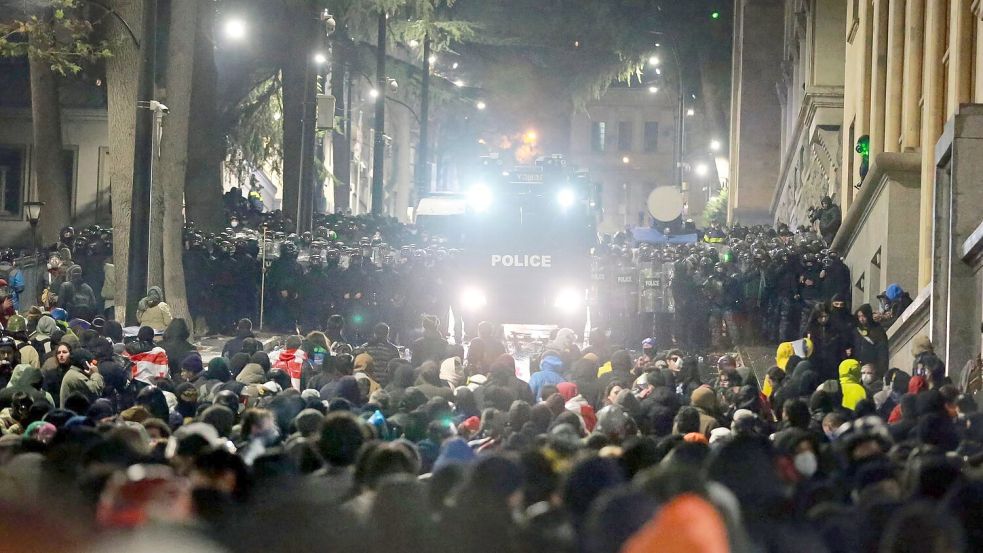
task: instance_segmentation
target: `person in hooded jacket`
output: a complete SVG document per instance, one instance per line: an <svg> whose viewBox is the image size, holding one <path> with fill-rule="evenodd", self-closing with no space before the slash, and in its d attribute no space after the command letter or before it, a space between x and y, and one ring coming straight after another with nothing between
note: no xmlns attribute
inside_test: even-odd
<svg viewBox="0 0 983 553"><path fill-rule="evenodd" d="M197 351L197 347L192 344L189 340L190 336L190 331L186 321L182 318L174 318L168 325L163 334L163 339L161 344L164 349L168 359L169 370L172 377L177 375L180 369L181 361L189 354Z"/></svg>
<svg viewBox="0 0 983 553"><path fill-rule="evenodd" d="M718 418L718 409L716 395L713 389L708 386L702 386L692 391L690 404L699 412L700 429L700 433L709 438L711 430L720 426Z"/></svg>
<svg viewBox="0 0 983 553"><path fill-rule="evenodd" d="M857 309L855 313L857 324L853 332L853 357L862 364L873 364L876 368L878 376L882 376L888 369L888 340L885 330L874 320L872 309L869 304L864 304Z"/></svg>
<svg viewBox="0 0 983 553"><path fill-rule="evenodd" d="M138 331L136 340L125 345L124 352L129 355L134 355L148 352L157 347L154 341L154 328L147 326L142 326Z"/></svg>
<svg viewBox="0 0 983 553"><path fill-rule="evenodd" d="M451 401L453 398L453 391L439 379L439 369L434 362L428 361L419 368L419 375L414 386L426 395L428 399L438 397Z"/></svg>
<svg viewBox="0 0 983 553"><path fill-rule="evenodd" d="M286 341L285 347L279 354L275 362L272 363L271 368L284 370L290 376L291 384L296 390L301 390L301 378L304 373L311 374L310 363L305 352L302 348L303 340L301 336L294 335L288 337Z"/></svg>
<svg viewBox="0 0 983 553"><path fill-rule="evenodd" d="M546 386L555 385L566 381L561 372L563 368L563 361L559 356L551 352L546 352L540 361L539 371L531 375L529 382L529 386L536 402L546 399L541 397L542 390ZM629 369L631 363L630 356L627 360Z"/></svg>
<svg viewBox="0 0 983 553"><path fill-rule="evenodd" d="M806 328L806 336L813 341L813 354L810 358L813 362L813 366L824 380L834 378L840 362L845 357L845 352L850 343L850 336L839 333L837 325L833 324L832 318L825 304L817 304L811 313Z"/></svg>
<svg viewBox="0 0 983 553"><path fill-rule="evenodd" d="M515 400L525 401L531 404L534 403L534 397L528 385L516 376L516 368L514 358L508 354L502 354L499 358L494 361L489 369L487 385L494 386L498 386L509 390L513 395Z"/></svg>
<svg viewBox="0 0 983 553"><path fill-rule="evenodd" d="M861 383L861 364L855 359L846 359L839 365L839 379L841 391L843 396L842 403L843 407L852 411L855 409L857 402L867 398L866 391Z"/></svg>
<svg viewBox="0 0 983 553"><path fill-rule="evenodd" d="M57 322L49 315L42 315L38 320L35 331L30 337L30 341L41 358L45 357L57 348L57 342L53 342L52 337L55 332L58 328Z"/></svg>
<svg viewBox="0 0 983 553"><path fill-rule="evenodd" d="M54 401L50 394L44 391L42 387L43 383L43 377L40 369L33 367L28 364L21 363L14 368L7 386L0 391L0 409L10 407L14 394L20 392L25 394L33 401L46 401L54 406Z"/></svg>
<svg viewBox="0 0 983 553"><path fill-rule="evenodd" d="M422 315L423 336L414 341L410 346L411 354L411 361L414 368L419 367L426 361L432 361L436 363L440 363L444 361L448 347L447 340L440 334L440 319L431 315Z"/></svg>
<svg viewBox="0 0 983 553"><path fill-rule="evenodd" d="M564 361L565 366L571 366L573 362L581 357L581 353L579 348L576 343L577 339L576 332L568 328L562 328L557 331L556 337L546 345L544 349L557 352Z"/></svg>
<svg viewBox="0 0 983 553"><path fill-rule="evenodd" d="M143 326L148 326L152 328L156 331L164 331L170 323L172 319L171 311L169 305L163 301L163 292L161 288L155 286L148 289L147 296L142 299L138 302L137 313L137 320Z"/></svg>
<svg viewBox="0 0 983 553"><path fill-rule="evenodd" d="M236 333L235 337L226 342L222 351L222 357L229 359L242 350L243 341L248 338L255 338L252 329L252 321L246 317L238 321L236 328Z"/></svg>
<svg viewBox="0 0 983 553"><path fill-rule="evenodd" d="M58 294L58 306L66 310L74 317L90 320L96 315L96 300L95 295L91 287L82 280L82 266L74 265L68 269L68 281L61 283Z"/></svg>

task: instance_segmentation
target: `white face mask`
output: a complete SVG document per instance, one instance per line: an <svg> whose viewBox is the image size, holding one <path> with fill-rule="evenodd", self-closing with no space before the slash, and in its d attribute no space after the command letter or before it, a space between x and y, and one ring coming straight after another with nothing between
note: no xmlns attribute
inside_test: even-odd
<svg viewBox="0 0 983 553"><path fill-rule="evenodd" d="M874 375L870 374L863 374L862 373L861 378L862 383L867 385L871 384L874 380Z"/></svg>
<svg viewBox="0 0 983 553"><path fill-rule="evenodd" d="M815 454L811 451L804 451L795 455L794 460L794 467L800 474L806 478L809 478L815 474L818 468L818 460Z"/></svg>

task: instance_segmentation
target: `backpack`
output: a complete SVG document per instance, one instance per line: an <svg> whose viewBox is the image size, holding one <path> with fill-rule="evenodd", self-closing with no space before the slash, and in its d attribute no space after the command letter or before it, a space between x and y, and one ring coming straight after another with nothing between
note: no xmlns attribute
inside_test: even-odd
<svg viewBox="0 0 983 553"><path fill-rule="evenodd" d="M84 308L83 309L91 307L90 296L84 293L84 288L81 286L76 286L74 283L68 282L68 292L65 299L74 309Z"/></svg>
<svg viewBox="0 0 983 553"><path fill-rule="evenodd" d="M320 372L323 365L325 359L328 355L328 352L320 347L314 347L310 355L309 361L315 370L316 372Z"/></svg>

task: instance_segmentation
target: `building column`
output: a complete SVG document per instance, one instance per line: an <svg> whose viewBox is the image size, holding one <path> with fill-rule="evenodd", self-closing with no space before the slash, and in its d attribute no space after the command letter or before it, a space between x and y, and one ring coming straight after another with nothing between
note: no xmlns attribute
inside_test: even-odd
<svg viewBox="0 0 983 553"><path fill-rule="evenodd" d="M890 0L888 11L887 64L885 96L886 98L883 152L900 152L900 142L902 111L902 96L904 67L905 27L905 0Z"/></svg>
<svg viewBox="0 0 983 553"><path fill-rule="evenodd" d="M922 91L925 18L925 0L907 0L905 5L904 70L902 93L902 135L901 152L915 152L920 146L921 120L921 112L920 103Z"/></svg>
<svg viewBox="0 0 983 553"><path fill-rule="evenodd" d="M871 64L869 116L870 156L873 157L884 151L885 110L887 105L885 90L886 86L889 31L888 14L888 0L874 0L869 13L872 20Z"/></svg>
<svg viewBox="0 0 983 553"><path fill-rule="evenodd" d="M972 89L973 38L972 31L974 20L971 8L972 0L950 0L952 6L950 10L949 31L949 42L948 46L949 54L946 107L946 119L953 117L958 111L959 105L970 101Z"/></svg>
<svg viewBox="0 0 983 553"><path fill-rule="evenodd" d="M975 66L972 98L974 103L979 103L983 102L983 2L977 1L973 2L971 8L973 16L973 20L972 25L976 26L976 57L972 62Z"/></svg>
<svg viewBox="0 0 983 553"><path fill-rule="evenodd" d="M920 289L930 284L932 276L932 244L935 168L934 150L936 142L941 133L944 114L945 100L943 96L943 60L946 19L947 14L944 3L940 1L930 1L926 8L923 69L923 96L921 142L922 168L920 203L920 212L918 281Z"/></svg>

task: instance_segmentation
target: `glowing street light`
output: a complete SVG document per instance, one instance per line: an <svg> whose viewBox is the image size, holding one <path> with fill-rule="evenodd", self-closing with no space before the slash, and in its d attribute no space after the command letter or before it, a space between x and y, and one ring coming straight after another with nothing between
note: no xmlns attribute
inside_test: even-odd
<svg viewBox="0 0 983 553"><path fill-rule="evenodd" d="M226 21L223 28L226 37L233 40L240 40L244 39L247 31L247 27L245 21L239 18L233 18Z"/></svg>
<svg viewBox="0 0 983 553"><path fill-rule="evenodd" d="M648 61L649 65L654 66L659 66L661 62L658 56L653 55L649 57Z"/></svg>
<svg viewBox="0 0 983 553"><path fill-rule="evenodd" d="M631 161L629 156L623 156L622 159L622 163L627 165Z"/></svg>
<svg viewBox="0 0 983 553"><path fill-rule="evenodd" d="M710 141L710 150L714 152L716 152L720 150L722 146L721 141L715 139Z"/></svg>
<svg viewBox="0 0 983 553"><path fill-rule="evenodd" d="M454 62L452 65L452 69L457 69L459 66L459 62Z"/></svg>
<svg viewBox="0 0 983 553"><path fill-rule="evenodd" d="M533 143L537 140L538 136L535 130L528 130L524 135L524 140L529 143Z"/></svg>
<svg viewBox="0 0 983 553"><path fill-rule="evenodd" d="M433 65L434 64L437 62L437 56L435 55L430 55L428 59L429 64Z"/></svg>
<svg viewBox="0 0 983 553"><path fill-rule="evenodd" d="M484 101L479 100L476 104L476 108L479 110L483 110L486 109L487 105Z"/></svg>
<svg viewBox="0 0 983 553"><path fill-rule="evenodd" d="M412 48L417 48L419 45L419 41L415 39L411 39L408 43L408 45Z"/></svg>
<svg viewBox="0 0 983 553"><path fill-rule="evenodd" d="M695 111L693 108L689 108L686 112L686 115L691 117L695 115Z"/></svg>
<svg viewBox="0 0 983 553"><path fill-rule="evenodd" d="M373 99L375 99L379 97L379 92L377 89L373 88L369 90L369 96Z"/></svg>
<svg viewBox="0 0 983 553"><path fill-rule="evenodd" d="M648 88L648 92L652 94L656 94L658 91L659 90L657 86L649 86Z"/></svg>
<svg viewBox="0 0 983 553"><path fill-rule="evenodd" d="M457 87L462 87L465 85L464 81L460 79L456 79L453 84Z"/></svg>
<svg viewBox="0 0 983 553"><path fill-rule="evenodd" d="M709 172L709 168L707 164L703 163L700 163L695 166L695 172L697 176L701 177L705 177Z"/></svg>
<svg viewBox="0 0 983 553"><path fill-rule="evenodd" d="M327 58L325 54L320 52L319 52L314 55L313 59L316 64L321 65L322 65L327 62Z"/></svg>

